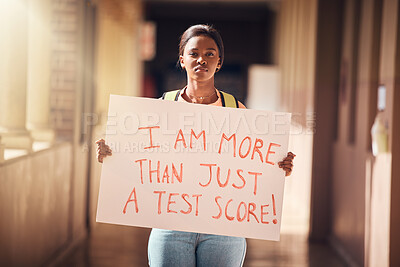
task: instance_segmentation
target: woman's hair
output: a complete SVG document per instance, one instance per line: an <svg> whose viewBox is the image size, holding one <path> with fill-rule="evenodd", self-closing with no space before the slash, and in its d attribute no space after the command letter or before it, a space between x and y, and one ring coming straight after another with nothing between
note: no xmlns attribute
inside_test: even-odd
<svg viewBox="0 0 400 267"><path fill-rule="evenodd" d="M188 28L182 35L180 39L179 48L179 56L183 55L184 50L187 43L192 37L201 36L205 36L210 38L213 39L217 46L219 51L220 63L221 67L222 66L224 59L224 49L223 42L221 36L217 30L212 26L208 25L198 24L199 25L194 25Z"/></svg>

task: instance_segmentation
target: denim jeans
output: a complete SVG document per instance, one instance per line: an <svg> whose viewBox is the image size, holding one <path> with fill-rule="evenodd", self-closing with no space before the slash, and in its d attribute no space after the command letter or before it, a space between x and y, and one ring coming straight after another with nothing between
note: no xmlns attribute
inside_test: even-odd
<svg viewBox="0 0 400 267"><path fill-rule="evenodd" d="M238 237L224 236L186 232L157 229L152 229L149 239L148 248L149 265L152 267L208 267L216 266L221 267L239 267L243 265L246 251L246 242L245 238Z"/></svg>

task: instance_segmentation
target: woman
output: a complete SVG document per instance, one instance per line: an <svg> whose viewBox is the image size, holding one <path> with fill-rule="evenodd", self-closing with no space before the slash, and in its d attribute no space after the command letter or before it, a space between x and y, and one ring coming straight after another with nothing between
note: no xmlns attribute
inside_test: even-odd
<svg viewBox="0 0 400 267"><path fill-rule="evenodd" d="M152 229L148 245L149 266L225 266L229 267L242 266L246 250L246 238L175 231L170 230ZM232 96L216 89L214 85L214 76L221 68L224 58L224 49L221 37L213 27L206 25L196 25L187 29L181 37L179 48L179 64L187 73L187 85L182 89L173 92L175 101L221 106L225 106L225 99ZM98 161L103 163L103 158L112 154L111 149L105 144L105 140L97 140L98 148ZM289 152L286 158L278 164L285 171L287 176L292 173L294 153ZM236 100L236 108L246 108L243 104Z"/></svg>

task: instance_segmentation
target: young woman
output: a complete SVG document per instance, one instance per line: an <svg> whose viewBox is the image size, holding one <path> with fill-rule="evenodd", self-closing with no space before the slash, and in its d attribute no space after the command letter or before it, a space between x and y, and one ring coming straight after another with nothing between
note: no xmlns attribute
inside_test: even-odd
<svg viewBox="0 0 400 267"><path fill-rule="evenodd" d="M246 250L246 238L185 232L157 229L152 229L148 245L149 266L224 266L229 267L242 266ZM229 99L236 99L230 95L217 90L214 85L214 75L221 69L224 58L224 46L220 35L213 27L206 25L196 25L187 29L181 37L179 48L179 64L187 73L187 84L183 89L172 92L167 99L186 102L219 106L225 106ZM292 173L294 153L289 152L286 158L279 162L279 167L285 171L287 176ZM103 158L112 154L111 149L106 145L104 140L100 139L96 142L98 146L98 161L103 163ZM246 108L242 103L235 101L237 108Z"/></svg>

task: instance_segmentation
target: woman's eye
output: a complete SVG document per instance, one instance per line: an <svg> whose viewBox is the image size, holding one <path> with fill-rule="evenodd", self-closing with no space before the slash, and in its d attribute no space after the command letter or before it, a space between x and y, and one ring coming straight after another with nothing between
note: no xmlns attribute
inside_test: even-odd
<svg viewBox="0 0 400 267"><path fill-rule="evenodd" d="M190 56L197 56L197 53L193 52L189 53Z"/></svg>
<svg viewBox="0 0 400 267"><path fill-rule="evenodd" d="M210 52L211 53L207 53L206 55L212 57L210 56L214 56L214 53Z"/></svg>

